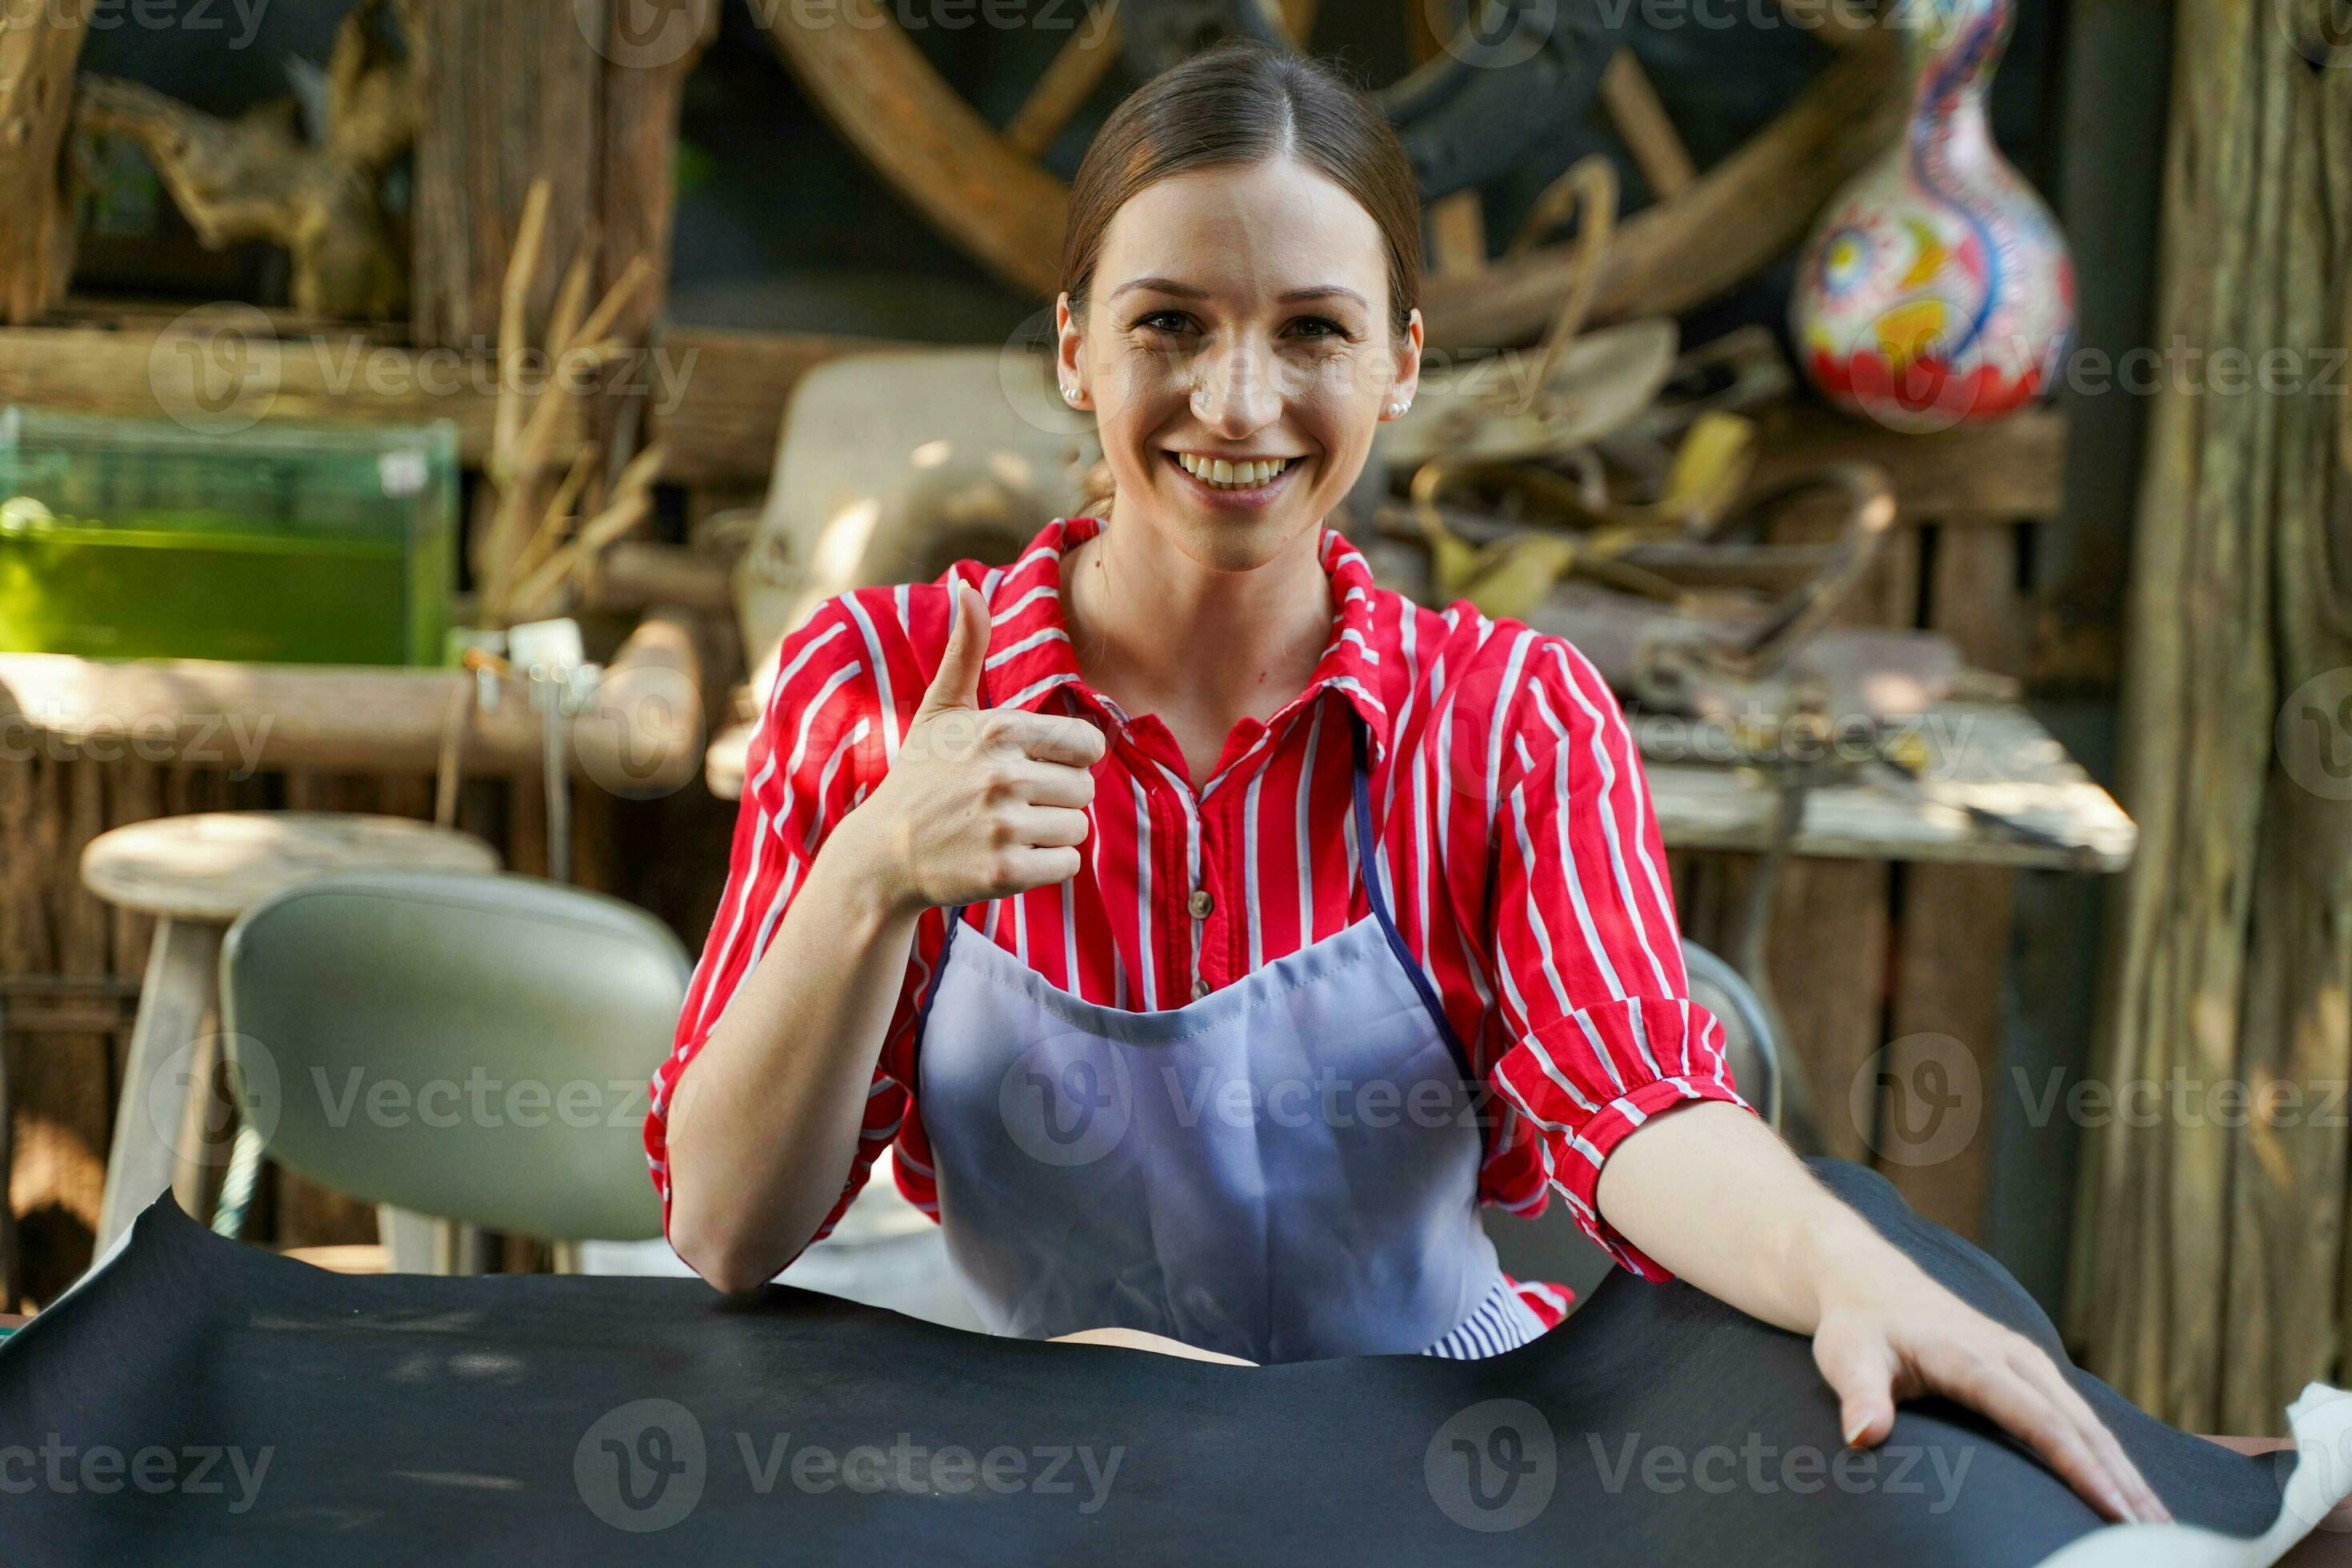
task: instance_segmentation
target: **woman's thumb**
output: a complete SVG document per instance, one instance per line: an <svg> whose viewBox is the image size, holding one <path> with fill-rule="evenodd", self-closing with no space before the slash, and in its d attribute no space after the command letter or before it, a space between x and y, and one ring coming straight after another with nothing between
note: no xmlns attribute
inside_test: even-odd
<svg viewBox="0 0 2352 1568"><path fill-rule="evenodd" d="M1840 1403L1839 1431L1845 1445L1854 1447L1873 1447L1891 1433L1894 1418L1893 1352L1881 1336L1843 1334L1832 1338L1817 1335L1813 1345L1815 1363Z"/></svg>
<svg viewBox="0 0 2352 1568"><path fill-rule="evenodd" d="M990 631L989 618L984 599L970 584L959 578L951 586L951 627L942 659L927 689L920 708L926 712L977 708L979 679L986 654Z"/></svg>

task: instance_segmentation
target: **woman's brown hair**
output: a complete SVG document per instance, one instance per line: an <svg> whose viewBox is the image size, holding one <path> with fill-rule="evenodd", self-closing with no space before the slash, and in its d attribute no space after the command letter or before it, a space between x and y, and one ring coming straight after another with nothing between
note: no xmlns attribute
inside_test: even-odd
<svg viewBox="0 0 2352 1568"><path fill-rule="evenodd" d="M1419 299L1423 242L1418 187L1409 159L1380 108L1335 65L1242 38L1224 41L1151 78L1117 106L1093 140L1074 179L1061 263L1061 281L1075 317L1083 319L1105 233L1113 216L1129 198L1160 180L1197 169L1290 157L1317 169L1355 197L1378 225L1386 244L1391 330L1402 336ZM1088 515L1108 516L1110 489L1104 466L1097 465L1104 478L1089 488Z"/></svg>

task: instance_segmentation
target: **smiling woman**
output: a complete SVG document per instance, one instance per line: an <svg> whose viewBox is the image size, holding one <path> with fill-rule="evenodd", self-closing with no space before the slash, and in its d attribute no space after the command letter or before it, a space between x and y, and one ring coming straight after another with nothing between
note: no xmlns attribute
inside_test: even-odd
<svg viewBox="0 0 2352 1568"><path fill-rule="evenodd" d="M1054 520L1007 568L960 561L936 582L861 589L826 602L790 637L751 751L729 884L653 1096L646 1142L671 1243L698 1272L730 1292L756 1289L836 1222L887 1146L901 1192L940 1222L959 1283L992 1331L1038 1340L1126 1330L1260 1363L1403 1352L1479 1359L1521 1348L1561 1321L1560 1292L1503 1275L1477 1209L1534 1213L1557 1197L1631 1275L1685 1281L1762 1323L1806 1336L1846 1443L1883 1442L1900 1399L1941 1393L2001 1422L2110 1519L2164 1520L2165 1507L2042 1342L1959 1297L1930 1270L1947 1237L1913 1226L1898 1247L1782 1145L1733 1087L1717 1022L1690 998L1655 816L1618 700L1571 644L1458 601L1440 613L1383 589L1327 518L1362 469L1377 426L1412 401L1423 342L1413 184L1396 138L1358 89L1313 58L1228 45L1157 77L1114 112L1078 172L1055 325L1065 396L1097 416L1112 489L1087 516Z"/></svg>

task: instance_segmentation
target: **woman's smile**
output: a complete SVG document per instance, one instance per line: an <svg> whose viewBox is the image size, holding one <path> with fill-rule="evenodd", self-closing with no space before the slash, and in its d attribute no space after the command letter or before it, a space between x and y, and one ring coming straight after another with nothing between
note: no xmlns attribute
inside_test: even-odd
<svg viewBox="0 0 2352 1568"><path fill-rule="evenodd" d="M1176 476L1177 483L1201 504L1225 510L1250 510L1268 507L1295 485L1300 472L1310 465L1308 458L1264 456L1232 458L1200 451L1162 449L1163 462Z"/></svg>

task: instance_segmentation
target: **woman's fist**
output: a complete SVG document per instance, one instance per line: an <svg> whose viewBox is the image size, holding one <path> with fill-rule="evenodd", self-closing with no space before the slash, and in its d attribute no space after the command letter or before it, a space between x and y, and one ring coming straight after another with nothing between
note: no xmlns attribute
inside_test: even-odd
<svg viewBox="0 0 2352 1568"><path fill-rule="evenodd" d="M952 586L954 618L943 658L882 782L842 824L863 834L886 899L896 907L918 909L980 902L1069 879L1079 868L1095 788L1090 767L1105 754L1106 742L1097 727L1078 718L979 707L977 689L991 635L986 603L976 588L959 579Z"/></svg>

